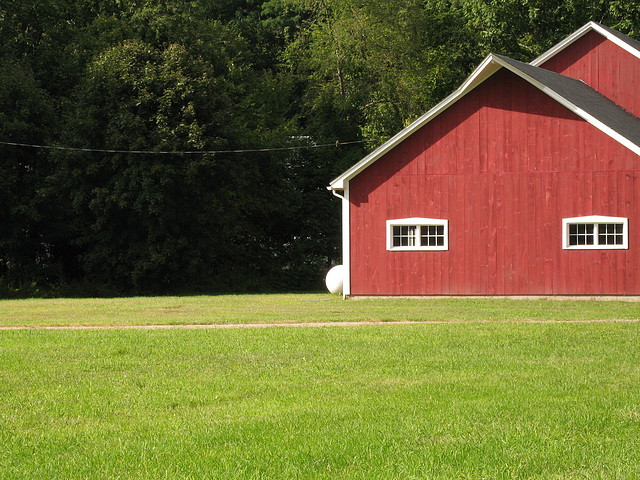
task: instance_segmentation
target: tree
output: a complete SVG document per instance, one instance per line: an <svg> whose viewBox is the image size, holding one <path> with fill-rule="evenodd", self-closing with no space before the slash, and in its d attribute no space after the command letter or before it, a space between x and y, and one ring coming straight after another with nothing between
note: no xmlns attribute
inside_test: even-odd
<svg viewBox="0 0 640 480"><path fill-rule="evenodd" d="M109 285L123 292L157 292L176 285L191 286L223 274L230 265L241 236L246 233L246 226L238 213L241 203L236 200L247 184L241 168L244 159L212 155L105 153L80 154L75 153L64 157L58 177L68 178L67 188L73 211L79 221L75 229L75 242L82 250L81 261L84 274L94 282ZM69 121L67 135L80 146L100 149L178 151L234 149L243 132L233 118L231 98L233 86L226 80L224 58L206 60L189 54L185 46L171 45L162 51L140 41L129 41L108 50L93 62L78 93L76 113Z"/></svg>
<svg viewBox="0 0 640 480"><path fill-rule="evenodd" d="M355 6L342 0L329 0L306 4L316 12L307 30L288 47L288 59L301 58L295 64L301 74L307 74L309 81L307 97L310 117L325 112L333 116L338 115L347 121L353 134L359 134L366 138L389 137L444 97L466 74L479 57L460 10L452 6L450 2L405 0L391 4L380 0L368 0ZM330 122L329 118L323 117L320 122Z"/></svg>
<svg viewBox="0 0 640 480"><path fill-rule="evenodd" d="M0 283L11 290L29 287L34 283L42 285L51 274L50 255L43 228L43 218L39 203L38 190L43 178L50 172L47 157L37 150L1 145L0 153ZM48 95L37 86L33 73L28 67L20 63L5 59L0 74L0 140L5 142L44 143L53 118L52 102Z"/></svg>
<svg viewBox="0 0 640 480"><path fill-rule="evenodd" d="M0 4L0 58L5 59L0 77L0 140L36 144L70 145L81 148L155 151L240 150L244 153L190 154L156 154L67 152L1 146L0 171L0 281L6 286L89 283L123 293L171 292L197 285L206 290L268 287L286 289L315 287L340 250L340 203L325 190L327 182L450 93L490 51L529 61L592 18L637 38L640 34L640 7L633 0L395 0L364 0L356 4L343 0L45 0L34 2L7 0ZM264 151L270 147L337 144L335 148ZM361 139L365 145L343 145Z"/></svg>
<svg viewBox="0 0 640 480"><path fill-rule="evenodd" d="M530 61L591 20L602 23L632 36L636 36L640 27L640 7L635 0L608 1L597 0L459 0L459 5L476 36L479 48L486 54L490 52L505 54L524 61Z"/></svg>

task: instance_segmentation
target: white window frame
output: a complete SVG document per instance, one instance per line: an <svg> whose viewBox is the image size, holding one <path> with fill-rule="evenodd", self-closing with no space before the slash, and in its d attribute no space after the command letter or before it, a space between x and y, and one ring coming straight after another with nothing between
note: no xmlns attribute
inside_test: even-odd
<svg viewBox="0 0 640 480"><path fill-rule="evenodd" d="M563 249L570 250L594 250L623 249L628 249L628 218L624 217L615 217L594 215L589 216L566 218L562 219L562 237ZM593 238L593 245L569 245L570 240L569 235L570 225L576 224L590 224L594 225ZM623 228L622 234L623 236L623 243L614 245L608 244L598 244L598 230L599 224L622 224Z"/></svg>
<svg viewBox="0 0 640 480"><path fill-rule="evenodd" d="M421 218L407 218L403 219L386 220L386 229L387 251L444 251L448 250L449 243L448 220L441 219ZM437 246L420 246L420 231L422 226L442 226L444 231L444 244ZM393 226L399 226L414 227L415 245L405 246L393 246Z"/></svg>

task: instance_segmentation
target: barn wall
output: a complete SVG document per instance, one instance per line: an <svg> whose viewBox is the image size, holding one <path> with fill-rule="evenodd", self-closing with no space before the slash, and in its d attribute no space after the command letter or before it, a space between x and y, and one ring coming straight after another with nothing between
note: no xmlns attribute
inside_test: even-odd
<svg viewBox="0 0 640 480"><path fill-rule="evenodd" d="M472 294L640 294L640 274L636 265L640 248L640 209L636 199L640 198L640 158L508 71L503 69L382 158L350 181L351 277L351 295ZM584 215L607 215L629 217L629 250L563 250L561 243L561 219ZM449 220L449 250L442 252L386 252L385 220L409 217L441 218Z"/></svg>
<svg viewBox="0 0 640 480"><path fill-rule="evenodd" d="M596 32L591 31L584 36L539 66L546 69L568 76L582 80L593 88L609 98L635 115L640 117L640 96L636 94L640 85L640 59L634 56Z"/></svg>

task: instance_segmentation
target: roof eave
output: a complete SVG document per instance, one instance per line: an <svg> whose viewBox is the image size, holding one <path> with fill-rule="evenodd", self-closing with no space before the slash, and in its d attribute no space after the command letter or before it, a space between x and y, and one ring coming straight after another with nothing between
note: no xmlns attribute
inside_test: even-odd
<svg viewBox="0 0 640 480"><path fill-rule="evenodd" d="M461 85L461 86L423 115L409 125L361 160L332 181L330 183L329 190L343 190L346 182L357 175L425 125L438 115L471 91L494 73L502 67L494 62L495 58L491 53L483 61Z"/></svg>
<svg viewBox="0 0 640 480"><path fill-rule="evenodd" d="M640 155L640 146L635 143L624 136L569 100L548 86L542 83L494 55L493 60L498 64L520 77L556 101L593 126L638 155Z"/></svg>
<svg viewBox="0 0 640 480"><path fill-rule="evenodd" d="M534 66L539 66L576 41L591 31L595 31L636 57L640 59L640 51L627 43L624 40L613 34L601 25L595 22L591 21L582 27L529 63Z"/></svg>
<svg viewBox="0 0 640 480"><path fill-rule="evenodd" d="M331 180L328 190L344 190L346 183L406 139L467 94L501 68L506 68L527 81L560 103L597 128L627 147L640 156L640 147L577 106L558 93L490 53L483 61L462 84L459 88L419 118L332 181ZM614 35L598 23L591 21L529 64L536 67L544 62L589 32L596 31L630 53L640 58L640 51L627 43L622 39Z"/></svg>

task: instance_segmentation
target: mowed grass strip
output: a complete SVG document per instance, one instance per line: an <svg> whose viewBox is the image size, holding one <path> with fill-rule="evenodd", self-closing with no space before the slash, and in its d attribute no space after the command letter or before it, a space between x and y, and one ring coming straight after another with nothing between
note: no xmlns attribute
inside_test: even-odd
<svg viewBox="0 0 640 480"><path fill-rule="evenodd" d="M402 479L418 478L437 479L615 479L640 478L640 339L638 322L602 322L588 323L549 323L477 322L412 325L383 325L362 327L207 330L21 330L0 332L0 478L7 479L207 479L214 478L259 479L295 478Z"/></svg>
<svg viewBox="0 0 640 480"><path fill-rule="evenodd" d="M288 295L236 295L177 297L150 297L103 299L50 299L0 300L0 327L21 326L113 326L260 323L398 321L509 320L571 320L640 319L640 302L576 300L483 298L374 298L344 301L340 296L317 294L292 294Z"/></svg>

